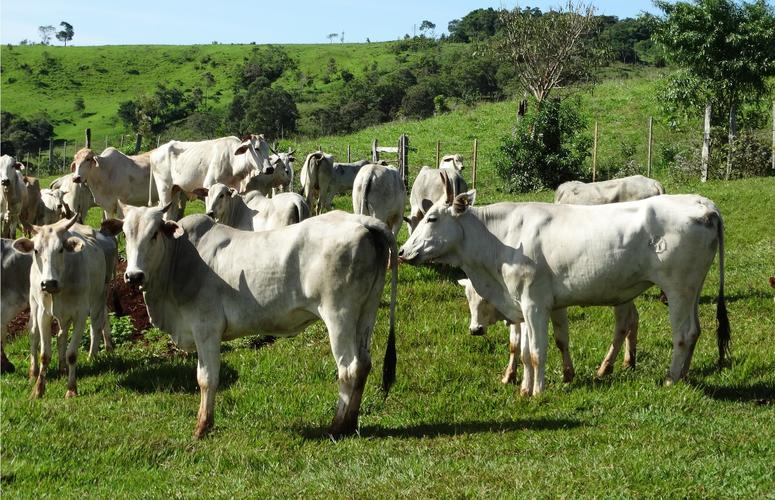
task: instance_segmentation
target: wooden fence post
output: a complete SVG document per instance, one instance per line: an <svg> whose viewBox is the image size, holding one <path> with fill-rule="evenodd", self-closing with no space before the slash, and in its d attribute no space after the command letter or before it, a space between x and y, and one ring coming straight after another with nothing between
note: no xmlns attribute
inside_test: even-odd
<svg viewBox="0 0 775 500"><path fill-rule="evenodd" d="M105 148L107 148L108 147L109 137L110 136L106 136L105 139Z"/></svg>
<svg viewBox="0 0 775 500"><path fill-rule="evenodd" d="M440 164L440 141L437 140L436 142L435 159L435 163L434 168L438 168Z"/></svg>
<svg viewBox="0 0 775 500"><path fill-rule="evenodd" d="M351 148L349 143L347 146L347 162L350 163L351 161Z"/></svg>
<svg viewBox="0 0 775 500"><path fill-rule="evenodd" d="M652 147L653 117L650 116L648 122L648 137L647 160L647 177L651 177L652 152Z"/></svg>
<svg viewBox="0 0 775 500"><path fill-rule="evenodd" d="M377 163L379 160L379 152L377 151L378 145L378 140L375 138L372 142L372 163Z"/></svg>
<svg viewBox="0 0 775 500"><path fill-rule="evenodd" d="M54 142L53 138L49 138L49 156L48 165L50 169L52 167L52 163L54 151Z"/></svg>
<svg viewBox="0 0 775 500"><path fill-rule="evenodd" d="M85 147L90 149L91 147L91 129L86 127L85 132Z"/></svg>
<svg viewBox="0 0 775 500"><path fill-rule="evenodd" d="M771 164L771 168L775 171L775 101L773 101L772 106L773 123L772 138L772 143Z"/></svg>
<svg viewBox="0 0 775 500"><path fill-rule="evenodd" d="M593 141L592 162L592 182L595 182L596 178L596 153L597 149L598 131L598 123L599 122L595 121Z"/></svg>
<svg viewBox="0 0 775 500"><path fill-rule="evenodd" d="M121 135L120 144L120 149L123 149L124 141L124 134Z"/></svg>
<svg viewBox="0 0 775 500"><path fill-rule="evenodd" d="M408 152L409 146L409 140L407 135L402 134L399 139L399 160L400 170L402 174L405 186L408 192L409 187L408 183L409 179Z"/></svg>
<svg viewBox="0 0 775 500"><path fill-rule="evenodd" d="M64 140L63 153L62 173L66 172L67 149L67 140Z"/></svg>
<svg viewBox="0 0 775 500"><path fill-rule="evenodd" d="M476 189L477 169L478 147L478 139L475 138L473 144L473 151L472 174L472 189Z"/></svg>
<svg viewBox="0 0 775 500"><path fill-rule="evenodd" d="M705 110L703 140L701 155L701 182L706 182L708 177L708 166L710 151L711 104L707 102Z"/></svg>
<svg viewBox="0 0 775 500"><path fill-rule="evenodd" d="M156 147L158 148L160 144L160 135L157 135L157 140Z"/></svg>
<svg viewBox="0 0 775 500"><path fill-rule="evenodd" d="M737 135L736 114L736 105L733 101L730 108L729 115L728 144L727 166L726 171L725 180L729 180L731 173L731 169L734 156L734 149Z"/></svg>

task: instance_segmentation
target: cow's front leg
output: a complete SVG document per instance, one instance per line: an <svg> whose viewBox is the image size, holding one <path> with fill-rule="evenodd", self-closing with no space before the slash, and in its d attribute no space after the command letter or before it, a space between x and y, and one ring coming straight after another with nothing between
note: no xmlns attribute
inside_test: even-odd
<svg viewBox="0 0 775 500"><path fill-rule="evenodd" d="M65 396L67 398L74 397L77 395L76 374L76 366L78 351L81 341L82 334L86 326L86 312L81 312L75 319L73 327L73 332L67 350L67 356L68 378L67 390Z"/></svg>
<svg viewBox="0 0 775 500"><path fill-rule="evenodd" d="M512 323L509 326L509 360L501 381L504 384L512 383L516 381L517 355L520 350L520 330L523 326L523 322L518 325Z"/></svg>
<svg viewBox="0 0 775 500"><path fill-rule="evenodd" d="M40 336L37 319L38 315L37 306L35 302L31 300L30 305L31 305L29 327L30 359L30 365L28 375L30 381L33 382L37 379L40 369L39 362L40 340Z"/></svg>
<svg viewBox="0 0 775 500"><path fill-rule="evenodd" d="M210 335L203 332L194 335L198 354L197 369L197 380L200 390L200 404L197 417L197 424L194 437L200 439L204 437L214 425L214 409L215 397L219 383L220 357L220 337L211 331Z"/></svg>
<svg viewBox="0 0 775 500"><path fill-rule="evenodd" d="M44 313L41 306L38 311L37 325L40 337L41 350L40 355L40 368L32 393L32 398L40 398L45 394L46 380L46 373L51 360L51 323L52 317Z"/></svg>
<svg viewBox="0 0 775 500"><path fill-rule="evenodd" d="M58 321L57 323L58 331L56 336L58 353L58 373L63 376L67 374L67 367L66 354L68 342L68 334L71 323L69 320L62 322Z"/></svg>
<svg viewBox="0 0 775 500"><path fill-rule="evenodd" d="M547 355L548 339L548 331L549 311L544 307L538 305L527 300L523 300L523 314L528 326L528 336L531 362L533 369L533 386L532 395L537 395L543 392L544 388L545 367Z"/></svg>

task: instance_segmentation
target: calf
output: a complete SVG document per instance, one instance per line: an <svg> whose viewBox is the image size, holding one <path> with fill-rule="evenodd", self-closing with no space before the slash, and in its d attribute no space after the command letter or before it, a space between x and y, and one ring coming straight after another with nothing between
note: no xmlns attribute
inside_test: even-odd
<svg viewBox="0 0 775 500"><path fill-rule="evenodd" d="M257 191L268 197L273 195L281 190L288 191L293 179L293 171L292 164L295 159L293 156L293 150L288 153L278 153L270 155L270 162L274 168L272 174L266 174L262 172L255 172L248 178L243 181L243 186L241 190L244 193L252 191Z"/></svg>
<svg viewBox="0 0 775 500"><path fill-rule="evenodd" d="M222 184L215 184L208 190L203 188L195 191L198 195L206 197L206 214L218 222L243 230L256 231L275 229L297 223L309 217L309 208L303 198L295 193L281 193L271 198L267 198L257 191L251 192L244 196L238 194L236 190Z"/></svg>
<svg viewBox="0 0 775 500"><path fill-rule="evenodd" d="M294 336L320 318L326 323L339 378L339 403L329 431L332 435L350 434L356 431L360 404L366 380L371 368L371 337L384 285L389 253L396 251L394 236L383 223L373 218L334 212L277 230L257 232L238 231L199 214L185 217L178 224L163 220L163 208L127 208L125 221L107 221L104 225L115 229L121 224L126 235L127 265L125 281L141 287L150 317L154 325L170 333L180 348L198 353L197 379L201 395L195 437L202 437L213 425L215 393L218 385L221 341L262 333L277 336ZM393 258L389 332L383 377L383 389L387 392L395 377L395 347L394 320L397 268Z"/></svg>
<svg viewBox="0 0 775 500"><path fill-rule="evenodd" d="M90 357L97 353L100 332L108 349L112 349L112 343L106 305L107 282L110 278L109 262L115 263L115 241L97 233L92 227L76 224L76 216L50 225L33 227L34 239L21 238L14 241L13 248L26 254L34 254L29 277L30 285L29 292L31 313L39 337L31 330L31 374L37 373L37 380L32 393L33 397L41 397L45 392L47 370L51 359L51 322L56 319L60 328L58 339L60 371L64 369L65 353L68 372L67 397L77 396L76 375L75 371L78 349L82 333L86 325L86 317L90 317L91 340ZM37 365L37 338L41 341L40 366ZM66 348L67 332L72 324L74 333Z"/></svg>

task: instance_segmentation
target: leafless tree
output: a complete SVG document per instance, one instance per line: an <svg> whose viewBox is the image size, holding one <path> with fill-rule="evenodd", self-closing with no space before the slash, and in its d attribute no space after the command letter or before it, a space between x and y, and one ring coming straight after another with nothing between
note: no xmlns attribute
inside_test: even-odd
<svg viewBox="0 0 775 500"><path fill-rule="evenodd" d="M500 57L511 62L514 66L521 85L535 97L539 107L553 89L582 78L588 73L591 61L595 60L591 36L597 24L594 15L594 7L590 4L586 4L569 0L563 7L541 14L534 9L524 9L502 10L499 17L502 28L502 35L496 38L493 48Z"/></svg>

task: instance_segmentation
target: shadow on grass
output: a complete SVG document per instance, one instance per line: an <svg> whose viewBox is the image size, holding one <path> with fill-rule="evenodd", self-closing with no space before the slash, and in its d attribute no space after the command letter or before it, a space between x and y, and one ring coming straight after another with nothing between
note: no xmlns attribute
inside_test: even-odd
<svg viewBox="0 0 775 500"><path fill-rule="evenodd" d="M573 429L584 425L582 421L567 419L521 419L510 421L474 421L455 423L433 423L413 425L403 427L367 426L360 427L360 437L377 437L420 438L452 436L470 434L512 432L516 431L561 430ZM300 434L306 439L313 440L330 440L326 428L320 427L299 429Z"/></svg>
<svg viewBox="0 0 775 500"><path fill-rule="evenodd" d="M772 296L769 291L761 290L749 290L746 292L729 294L725 294L725 301L728 303L744 300L757 299L770 301ZM715 304L717 301L717 295L706 296L708 295L701 295L699 302L701 304Z"/></svg>
<svg viewBox="0 0 775 500"><path fill-rule="evenodd" d="M196 359L192 358L184 360L174 360L135 367L119 380L118 384L122 387L141 393L167 392L176 393L189 393L198 391L198 384L196 378ZM219 382L219 389L231 386L238 378L237 371L230 366L222 362L220 367Z"/></svg>
<svg viewBox="0 0 775 500"><path fill-rule="evenodd" d="M775 405L775 385L771 383L759 382L745 385L722 386L713 384L697 384L705 393L709 397L716 400L736 402L752 402L761 405Z"/></svg>

